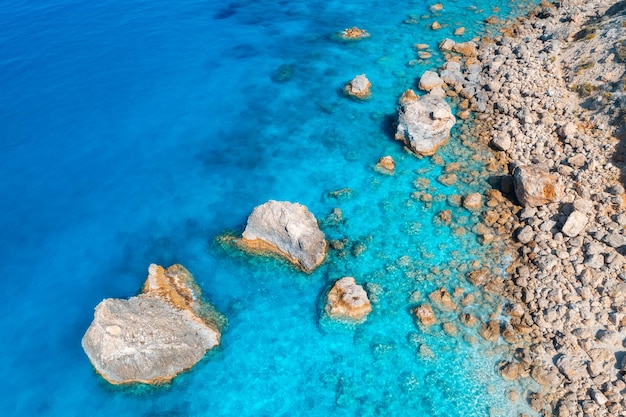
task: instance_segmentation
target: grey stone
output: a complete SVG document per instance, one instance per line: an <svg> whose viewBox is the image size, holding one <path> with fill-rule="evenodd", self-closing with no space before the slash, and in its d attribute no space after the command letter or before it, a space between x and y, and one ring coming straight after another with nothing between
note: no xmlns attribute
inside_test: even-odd
<svg viewBox="0 0 626 417"><path fill-rule="evenodd" d="M282 256L306 272L311 272L324 261L328 245L323 232L319 229L317 221L313 214L305 206L298 203L284 202L272 200L254 208L248 219L246 227L238 243L245 249L255 252L263 252L274 253Z"/></svg>
<svg viewBox="0 0 626 417"><path fill-rule="evenodd" d="M574 210L568 217L565 223L562 228L562 232L566 235L570 237L576 236L582 232L587 224L588 220L584 213Z"/></svg>

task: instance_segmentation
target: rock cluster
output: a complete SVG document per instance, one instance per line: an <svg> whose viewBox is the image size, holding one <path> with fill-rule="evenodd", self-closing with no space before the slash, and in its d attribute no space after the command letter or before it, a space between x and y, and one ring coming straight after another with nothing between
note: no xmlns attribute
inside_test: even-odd
<svg viewBox="0 0 626 417"><path fill-rule="evenodd" d="M343 321L349 321L362 322L366 320L367 316L372 310L371 304L367 294L361 285L358 285L353 277L343 277L335 282L335 283L328 293L325 308L326 313L329 317Z"/></svg>
<svg viewBox="0 0 626 417"><path fill-rule="evenodd" d="M324 261L328 247L324 234L319 228L317 220L307 207L298 203L284 202L272 200L254 208L248 219L246 227L241 238L236 241L237 245L244 250L256 253L277 255L288 260L306 272L311 272Z"/></svg>
<svg viewBox="0 0 626 417"><path fill-rule="evenodd" d="M448 141L451 129L454 125L456 120L451 111L450 107L441 96L431 93L418 98L412 91L408 91L403 94L401 101L402 105L398 112L398 126L395 136L396 140L402 141L415 154L427 156L433 155L438 149Z"/></svg>
<svg viewBox="0 0 626 417"><path fill-rule="evenodd" d="M618 177L626 171L624 152L613 135L623 122L626 105L624 62L618 55L625 33L618 5L611 7L611 1L588 2L571 0L554 4L543 2L525 18L514 22L499 36L484 40L475 51L460 52L452 40L439 46L446 52L448 61L439 73L446 94L459 102L459 117L466 118L473 113L477 119L473 133L480 144L494 148L493 156L486 163L486 169L502 180L495 184L508 199L492 195L486 203L485 224L496 229L496 235L513 236L505 245L513 250L514 258L507 270L509 278L504 280L492 274L473 276L477 284L503 295L510 301L504 312L508 315L507 322L493 321L481 327L481 335L488 338L497 331L512 344L512 355L498 367L506 379L531 378L543 387L541 391L527 395L529 404L544 415L567 416L618 416L626 413L625 388L626 322L626 195Z"/></svg>
<svg viewBox="0 0 626 417"><path fill-rule="evenodd" d="M155 384L168 382L178 374L193 367L211 349L220 344L221 330L225 319L203 300L200 290L187 270L180 265L174 265L166 269L153 264L149 268L149 275L139 296L128 299L105 299L96 307L94 319L82 340L83 349L98 373L112 384L142 383Z"/></svg>

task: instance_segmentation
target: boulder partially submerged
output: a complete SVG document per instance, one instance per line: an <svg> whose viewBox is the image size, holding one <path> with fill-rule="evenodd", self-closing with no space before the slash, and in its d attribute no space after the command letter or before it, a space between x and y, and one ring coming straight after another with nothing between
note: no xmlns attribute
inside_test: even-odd
<svg viewBox="0 0 626 417"><path fill-rule="evenodd" d="M447 102L441 97L429 94L413 99L409 98L415 95L405 92L403 96L402 105L399 111L398 124L395 139L403 142L413 152L418 155L429 156L434 154L438 148L445 144L450 136L450 131L456 121Z"/></svg>
<svg viewBox="0 0 626 417"><path fill-rule="evenodd" d="M370 301L366 292L361 285L358 285L353 277L344 277L335 282L328 294L325 309L328 316L334 319L345 321L349 321L362 322L366 320L367 316L372 310Z"/></svg>
<svg viewBox="0 0 626 417"><path fill-rule="evenodd" d="M98 373L111 384L141 383L152 384L166 383L180 373L188 370L204 357L207 351L219 345L225 319L211 306L203 301L201 292L190 273L182 266L177 264L166 269L152 263L149 268L149 276L144 284L142 294L128 299L105 299L96 307L93 321L82 339L83 349Z"/></svg>
<svg viewBox="0 0 626 417"><path fill-rule="evenodd" d="M371 97L371 89L372 85L364 73L353 78L349 83L345 85L344 90L346 94L350 96L361 100L365 100Z"/></svg>
<svg viewBox="0 0 626 417"><path fill-rule="evenodd" d="M342 39L347 40L359 40L365 38L370 37L370 34L366 31L355 26L356 27L347 28L338 33L337 36Z"/></svg>
<svg viewBox="0 0 626 417"><path fill-rule="evenodd" d="M277 255L286 259L306 272L311 272L324 261L327 252L328 244L323 233L319 228L317 220L307 207L298 203L284 202L271 200L253 209L241 238L236 240L236 244L242 249L253 253Z"/></svg>

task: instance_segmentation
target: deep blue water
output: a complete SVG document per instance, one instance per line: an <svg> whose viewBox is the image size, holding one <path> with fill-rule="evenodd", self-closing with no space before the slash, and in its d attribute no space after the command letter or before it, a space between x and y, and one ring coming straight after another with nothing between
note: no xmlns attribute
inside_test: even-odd
<svg viewBox="0 0 626 417"><path fill-rule="evenodd" d="M500 347L445 336L438 325L426 331L416 326L409 312L417 297L443 285L475 292L458 266L476 260L490 262L471 232L460 239L433 222L434 214L447 207L445 200L427 204L411 198L416 177L430 178L433 196L485 190L484 179L445 188L435 181L442 167L406 154L390 134L398 97L426 70L444 62L435 45L462 24L467 40L484 30L483 20L498 6L500 16L519 12L517 6L489 0L444 3L444 12L431 17L424 1L391 2L379 0L277 1L48 1L4 0L0 5L0 270L4 300L0 307L0 414L8 416L354 416L467 416L510 415L526 406L505 399L507 389L517 386L500 380L495 370ZM195 275L206 296L230 321L221 346L193 369L165 387L111 387L94 372L79 343L102 298L135 296L152 264L182 263ZM269 199L297 201L308 206L321 221L336 207L343 209L343 223L322 226L329 239L349 238L346 253L334 252L313 275L304 275L275 260L253 259L222 248L214 242L221 233L242 230L253 207ZM378 294L368 321L355 329L329 325L320 319L320 299L333 281L349 274ZM373 98L363 104L348 99L338 93L345 82L364 72L373 83ZM454 137L440 153L447 162L462 161L468 173L473 167L472 154ZM368 30L373 37L358 43L338 43L331 34L355 24ZM397 159L397 172L394 177L377 174L371 167L387 153ZM418 63L414 43L430 43L434 58ZM468 309L484 319L493 309L480 299ZM477 217L454 207L455 219L471 228ZM328 192L346 187L353 189L352 197L335 199ZM435 351L432 360L417 354L422 343ZM435 20L448 26L436 33L427 28ZM358 245L367 249L358 257L354 253ZM417 24L402 23L411 15ZM477 334L460 326L461 334Z"/></svg>

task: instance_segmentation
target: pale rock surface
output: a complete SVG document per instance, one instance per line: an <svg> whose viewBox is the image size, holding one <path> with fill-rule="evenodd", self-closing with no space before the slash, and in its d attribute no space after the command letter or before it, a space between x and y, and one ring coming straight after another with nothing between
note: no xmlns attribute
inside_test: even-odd
<svg viewBox="0 0 626 417"><path fill-rule="evenodd" d="M562 232L566 235L570 237L574 237L580 234L584 229L588 222L588 218L582 212L575 210L568 217L565 223L562 228Z"/></svg>
<svg viewBox="0 0 626 417"><path fill-rule="evenodd" d="M443 145L448 141L451 128L455 125L456 119L452 114L451 109L444 99L428 94L413 100L404 99L402 106L399 110L398 127L395 136L396 140L403 141L408 148L413 152L419 155L429 156L434 154L439 147ZM409 95L405 92L404 97Z"/></svg>
<svg viewBox="0 0 626 417"><path fill-rule="evenodd" d="M426 91L430 91L434 89L443 85L443 81L442 80L437 73L430 71L425 71L421 77L419 83L419 89Z"/></svg>
<svg viewBox="0 0 626 417"><path fill-rule="evenodd" d="M386 174L391 175L395 172L395 162L393 158L391 156L387 155L380 158L378 162L375 167L378 172Z"/></svg>
<svg viewBox="0 0 626 417"><path fill-rule="evenodd" d="M335 319L361 322L366 320L367 316L372 310L371 304L367 294L361 285L358 285L353 277L343 277L336 282L328 293L325 309L328 316Z"/></svg>
<svg viewBox="0 0 626 417"><path fill-rule="evenodd" d="M371 97L371 89L372 85L364 73L355 77L345 86L344 91L349 95L356 98L363 100Z"/></svg>
<svg viewBox="0 0 626 417"><path fill-rule="evenodd" d="M180 265L174 265L166 269L153 264L149 267L149 275L144 285L142 294L128 299L105 299L96 307L94 319L82 340L83 349L98 373L112 384L142 383L155 384L168 382L178 374L193 367L211 349L220 344L220 329L225 319L209 305L202 301L201 294L190 273Z"/></svg>
<svg viewBox="0 0 626 417"><path fill-rule="evenodd" d="M328 245L324 234L319 228L317 220L307 207L298 203L284 202L271 200L253 209L241 238L236 242L242 249L257 253L265 253L276 254L285 258L306 272L311 272L324 261Z"/></svg>
<svg viewBox="0 0 626 417"><path fill-rule="evenodd" d="M418 318L423 325L428 326L435 324L437 321L436 317L431 307L426 304L424 304L417 307L413 310L413 314Z"/></svg>
<svg viewBox="0 0 626 417"><path fill-rule="evenodd" d="M528 207L534 207L546 204L560 200L562 193L562 188L556 175L548 173L537 167L533 166L517 166L514 171L514 185L516 196L522 205Z"/></svg>

